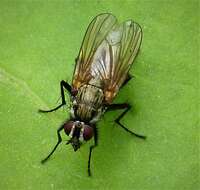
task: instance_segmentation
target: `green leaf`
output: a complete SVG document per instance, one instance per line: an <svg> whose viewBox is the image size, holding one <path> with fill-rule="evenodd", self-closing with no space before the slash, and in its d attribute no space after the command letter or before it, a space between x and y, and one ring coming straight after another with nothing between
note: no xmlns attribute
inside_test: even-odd
<svg viewBox="0 0 200 190"><path fill-rule="evenodd" d="M140 190L198 190L199 149L197 128L199 124L199 82L198 78L199 64L199 4L197 0L187 1L111 1L0 1L0 8L0 121L0 189L32 189L103 190L127 190L131 189ZM135 76L120 92L115 102L129 102L133 108L123 119L122 123L134 132L148 136L146 142L131 136L118 127L113 121L121 112L107 113L98 124L99 132L99 145L93 152L91 165L92 177L87 177L87 165L90 142L74 154L72 147L64 145L68 137L63 133L64 142L45 165L41 165L40 161L49 153L57 141L56 129L69 117L68 106L54 113L40 114L36 111L40 108L51 108L58 104L60 95L59 82L64 79L70 82L72 77L74 66L74 61L77 55L87 26L93 17L102 12L110 12L117 16L120 21L132 19L139 23L143 29L144 36L140 53L130 73Z"/></svg>

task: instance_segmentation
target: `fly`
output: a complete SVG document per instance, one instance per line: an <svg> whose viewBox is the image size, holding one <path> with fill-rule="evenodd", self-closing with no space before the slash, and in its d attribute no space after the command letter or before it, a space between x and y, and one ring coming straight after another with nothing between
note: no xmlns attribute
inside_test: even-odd
<svg viewBox="0 0 200 190"><path fill-rule="evenodd" d="M129 73L130 68L139 51L142 39L142 29L136 22L129 20L119 24L115 16L111 14L107 13L105 14L101 14L95 17L91 22L88 27L81 46L76 62L71 85L63 80L60 83L62 103L55 108L50 110L39 110L39 112L47 113L48 112L53 112L66 104L64 93L64 89L68 91L71 99L70 119L66 121L58 128L57 132L58 140L56 145L46 158L41 161L45 163L52 155L62 140L60 133L63 129L70 138L67 143L72 145L74 151L77 151L83 143L93 138L94 138L94 144L90 146L88 162L88 175L91 176L90 165L92 151L98 144L98 137L96 124L97 122L105 112L112 110L122 109L123 111L115 121L122 129L135 136L145 139L145 136L139 135L131 131L120 123L120 121L125 114L130 110L131 106L126 103L112 104L113 100L121 88L131 79L131 75Z"/></svg>

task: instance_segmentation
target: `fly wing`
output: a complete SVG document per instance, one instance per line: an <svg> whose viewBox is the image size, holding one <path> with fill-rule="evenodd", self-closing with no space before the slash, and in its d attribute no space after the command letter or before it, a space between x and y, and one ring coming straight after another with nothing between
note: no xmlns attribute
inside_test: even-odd
<svg viewBox="0 0 200 190"><path fill-rule="evenodd" d="M106 102L110 104L124 82L128 76L128 72L133 62L136 57L139 50L142 39L142 31L140 26L136 23L132 21L127 21L119 25L108 34L106 38L101 44L95 54L91 69L93 78L100 80L103 85L105 97Z"/></svg>
<svg viewBox="0 0 200 190"><path fill-rule="evenodd" d="M95 53L97 49L102 42L113 28L116 23L117 23L117 19L111 14L100 14L92 20L88 27L82 43L82 45L77 59L76 60L76 64L73 77L72 85L74 89L78 89L81 85L88 83L88 81L92 78L91 73L91 64Z"/></svg>

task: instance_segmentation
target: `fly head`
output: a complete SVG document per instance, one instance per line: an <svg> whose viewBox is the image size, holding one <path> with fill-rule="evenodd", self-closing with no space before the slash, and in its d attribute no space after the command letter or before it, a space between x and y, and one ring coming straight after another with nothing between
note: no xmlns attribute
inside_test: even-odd
<svg viewBox="0 0 200 190"><path fill-rule="evenodd" d="M93 127L84 123L85 122L75 121L69 121L65 123L64 126L65 133L70 137L70 140L68 140L67 144L71 144L75 152L76 151L77 151L83 143L85 141L86 141L90 140L93 136L94 132Z"/></svg>

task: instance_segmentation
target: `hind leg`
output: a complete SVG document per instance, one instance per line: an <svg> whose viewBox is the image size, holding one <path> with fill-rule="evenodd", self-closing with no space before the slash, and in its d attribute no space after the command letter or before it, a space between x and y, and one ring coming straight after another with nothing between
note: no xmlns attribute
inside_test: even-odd
<svg viewBox="0 0 200 190"><path fill-rule="evenodd" d="M127 77L122 85L122 87L126 85L133 77L134 76L132 76L128 73Z"/></svg>

